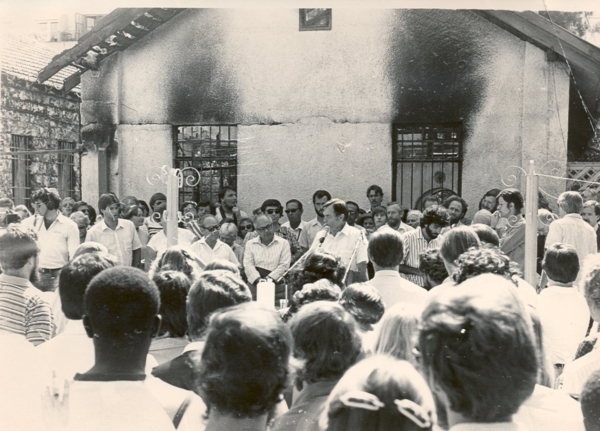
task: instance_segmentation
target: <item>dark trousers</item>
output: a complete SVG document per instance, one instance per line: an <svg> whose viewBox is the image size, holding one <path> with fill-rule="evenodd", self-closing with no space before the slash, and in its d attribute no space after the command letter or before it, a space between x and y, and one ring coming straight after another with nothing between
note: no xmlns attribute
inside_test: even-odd
<svg viewBox="0 0 600 431"><path fill-rule="evenodd" d="M44 292L55 291L58 286L58 281L61 268L57 269L39 269L39 280L34 284L37 288Z"/></svg>

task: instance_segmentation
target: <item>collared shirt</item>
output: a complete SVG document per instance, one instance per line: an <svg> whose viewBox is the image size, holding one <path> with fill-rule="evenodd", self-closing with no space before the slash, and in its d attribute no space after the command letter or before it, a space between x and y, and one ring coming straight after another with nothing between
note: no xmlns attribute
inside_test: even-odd
<svg viewBox="0 0 600 431"><path fill-rule="evenodd" d="M557 243L564 243L572 245L577 251L581 268L583 262L587 255L597 253L596 234L593 228L581 218L580 214L566 214L563 218L554 221L550 224L548 234L546 239L545 248Z"/></svg>
<svg viewBox="0 0 600 431"><path fill-rule="evenodd" d="M388 230L397 232L401 234L402 235L403 234L415 230L412 227L404 223L400 222L399 226L395 229L387 224L382 225L377 231L384 231Z"/></svg>
<svg viewBox="0 0 600 431"><path fill-rule="evenodd" d="M404 250L404 256L402 264L415 268L419 268L419 254L430 248L434 248L439 246L439 237L428 242L423 235L422 228L414 229L402 235ZM425 287L426 280L425 276L411 274L399 273L402 277L422 287Z"/></svg>
<svg viewBox="0 0 600 431"><path fill-rule="evenodd" d="M560 285L550 280L550 285L538 295L537 311L542 325L545 349L551 364L565 364L571 361L575 354L580 341L584 340L589 322L590 315L586 300L576 288Z"/></svg>
<svg viewBox="0 0 600 431"><path fill-rule="evenodd" d="M133 259L133 251L140 249L142 246L134 225L132 221L121 219L117 219L117 225L115 231L107 226L104 220L91 227L87 233L86 240L100 243L106 246L109 252L117 258L120 265L131 266Z"/></svg>
<svg viewBox="0 0 600 431"><path fill-rule="evenodd" d="M264 245L259 237L252 239L246 244L244 256L244 268L248 281L253 284L260 278L260 274L256 269L256 267L262 268L271 271L270 278L274 280L278 280L290 266L291 258L290 247L288 242L275 234L270 244Z"/></svg>
<svg viewBox="0 0 600 431"><path fill-rule="evenodd" d="M277 231L275 231L275 235L287 240L290 246L290 251L292 255L298 252L300 247L296 236L292 230L288 227L281 225ZM245 248L249 240L259 237L258 232L254 231L246 234L243 244Z"/></svg>
<svg viewBox="0 0 600 431"><path fill-rule="evenodd" d="M357 229L345 223L343 228L334 236L328 231L323 230L318 233L313 242L313 246L321 242L320 246L321 250L332 254L340 258L341 262L347 269L350 264L350 270L354 271L358 270L357 264L368 262L367 249L368 242L364 233Z"/></svg>
<svg viewBox="0 0 600 431"><path fill-rule="evenodd" d="M163 252L167 249L167 239L165 235L163 230L156 233L150 240L147 245L147 247L155 251L159 254ZM182 245L187 246L191 245L196 238L194 234L186 229L178 228L178 245Z"/></svg>
<svg viewBox="0 0 600 431"><path fill-rule="evenodd" d="M40 296L41 292L26 279L5 274L0 274L0 330L24 336L28 341L35 345L40 344L52 338L53 328L52 311L50 305Z"/></svg>
<svg viewBox="0 0 600 431"><path fill-rule="evenodd" d="M22 222L23 226L32 228L37 235L40 249L39 262L39 267L46 269L59 269L66 265L72 258L77 248L80 244L79 230L76 223L59 213L57 218L47 230L42 216L37 216L29 217Z"/></svg>
<svg viewBox="0 0 600 431"><path fill-rule="evenodd" d="M316 216L315 218L307 222L306 221L306 225L307 231L309 244L312 245L317 235L324 227L322 223L321 224Z"/></svg>
<svg viewBox="0 0 600 431"><path fill-rule="evenodd" d="M237 267L239 267L239 262L233 250L225 243L218 239L215 244L214 248L212 248L206 243L206 239L202 238L191 245L191 250L195 252L200 259L206 264L208 264L216 259L223 259L232 263Z"/></svg>
<svg viewBox="0 0 600 431"><path fill-rule="evenodd" d="M412 305L419 308L423 307L427 298L427 292L424 288L413 283L401 277L398 271L390 270L381 270L376 272L374 278L369 281L372 286L378 290L381 296L387 310L394 305L400 303L408 305Z"/></svg>
<svg viewBox="0 0 600 431"><path fill-rule="evenodd" d="M286 228L290 231L294 233L299 245L304 248L307 249L310 247L311 243L309 240L308 227L308 223L303 220L301 220L297 228L292 228L289 221L282 224L282 227Z"/></svg>

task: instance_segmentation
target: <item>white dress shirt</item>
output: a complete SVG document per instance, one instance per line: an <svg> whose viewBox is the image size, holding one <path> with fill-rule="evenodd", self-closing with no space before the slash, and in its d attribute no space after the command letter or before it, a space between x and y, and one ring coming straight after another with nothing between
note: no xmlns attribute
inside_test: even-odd
<svg viewBox="0 0 600 431"><path fill-rule="evenodd" d="M545 348L550 364L565 364L571 361L579 344L585 337L590 317L589 309L583 295L574 287L565 287L553 281L549 281L549 286L540 293L538 297L537 311L542 325Z"/></svg>
<svg viewBox="0 0 600 431"><path fill-rule="evenodd" d="M566 214L563 218L554 221L550 224L548 233L545 244L545 249L553 244L558 243L565 243L571 245L576 249L579 259L581 268L584 260L588 254L593 254L598 253L596 239L596 234L593 228L581 218L580 214Z"/></svg>
<svg viewBox="0 0 600 431"><path fill-rule="evenodd" d="M306 223L309 244L312 245L317 234L324 228L323 224L319 222L317 217L315 217L315 218L307 222Z"/></svg>
<svg viewBox="0 0 600 431"><path fill-rule="evenodd" d="M43 217L37 215L29 217L22 222L22 225L33 229L37 236L40 249L39 262L39 267L45 269L59 269L66 265L72 258L80 243L79 231L76 223L68 218L59 213L56 219L47 230L46 228Z"/></svg>
<svg viewBox="0 0 600 431"><path fill-rule="evenodd" d="M323 240L319 247L323 251L330 253L340 258L341 262L346 269L351 262L350 271L358 271L357 264L368 262L367 250L368 240L363 232L345 223L343 228L334 236L330 231L323 230L318 232L311 246L316 248L323 238Z"/></svg>
<svg viewBox="0 0 600 431"><path fill-rule="evenodd" d="M146 246L157 252L157 255L159 255L167 249L167 238L162 230L156 233L150 240ZM186 229L178 228L178 245L188 246L192 244L196 237L193 233Z"/></svg>
<svg viewBox="0 0 600 431"><path fill-rule="evenodd" d="M376 272L374 277L368 283L378 290L382 297L386 310L396 304L400 303L417 307L422 310L427 298L427 291L423 288L401 277L398 271L390 270L381 270Z"/></svg>
<svg viewBox="0 0 600 431"><path fill-rule="evenodd" d="M308 223L302 220L295 230L292 228L289 221L282 224L282 227L286 227L291 231L295 233L297 241L301 247L308 249L312 243L310 242L309 237L309 233Z"/></svg>
<svg viewBox="0 0 600 431"><path fill-rule="evenodd" d="M206 265L215 260L216 259L223 259L232 263L237 267L239 267L239 262L233 250L218 238L213 249L206 242L205 238L202 238L198 241L197 241L191 245L191 249Z"/></svg>
<svg viewBox="0 0 600 431"><path fill-rule="evenodd" d="M86 242L91 241L100 243L106 246L110 254L116 257L120 265L131 266L133 261L133 251L140 249L142 246L140 241L134 224L129 220L117 219L117 225L114 230L107 226L104 220L96 224L89 229L86 236Z"/></svg>
<svg viewBox="0 0 600 431"><path fill-rule="evenodd" d="M260 274L256 269L256 267L262 268L271 271L270 278L276 281L281 277L290 266L291 258L290 246L288 241L274 234L273 240L268 245L264 245L261 241L260 237L253 238L246 244L244 256L244 268L248 281L253 284L260 278Z"/></svg>

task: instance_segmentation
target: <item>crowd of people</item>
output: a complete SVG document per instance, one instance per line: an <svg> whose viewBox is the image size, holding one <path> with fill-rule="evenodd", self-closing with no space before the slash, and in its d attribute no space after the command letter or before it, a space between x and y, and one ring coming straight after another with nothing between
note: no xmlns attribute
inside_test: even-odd
<svg viewBox="0 0 600 431"><path fill-rule="evenodd" d="M180 205L177 245L170 245L166 195L156 192L147 203L137 197L103 194L95 206L59 196L55 189L42 188L31 195L31 209L0 198L0 430L182 430L313 431L498 430L515 431L560 430L600 431L600 253L600 206L592 190L562 192L554 212L542 197L538 214L538 281L533 286L522 278L525 256L524 196L516 189L492 189L483 195L471 220L467 218L468 204L461 196L425 197L416 209L385 201L382 189L374 184L366 192L370 208L333 197L324 189L311 196L316 218L305 220L302 200L266 199L260 207L247 213L238 208L236 190L225 186L219 193L219 203L186 201ZM275 288L268 302L256 300L267 284Z"/></svg>

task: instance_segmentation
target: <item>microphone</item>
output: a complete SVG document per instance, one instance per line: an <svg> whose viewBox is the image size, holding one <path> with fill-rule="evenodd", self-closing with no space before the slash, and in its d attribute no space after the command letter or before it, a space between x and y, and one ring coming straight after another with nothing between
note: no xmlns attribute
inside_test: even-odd
<svg viewBox="0 0 600 431"><path fill-rule="evenodd" d="M325 235L322 236L319 241L319 245L320 247L323 243L328 233L330 233L330 228L329 226L325 226L323 230L325 231Z"/></svg>

